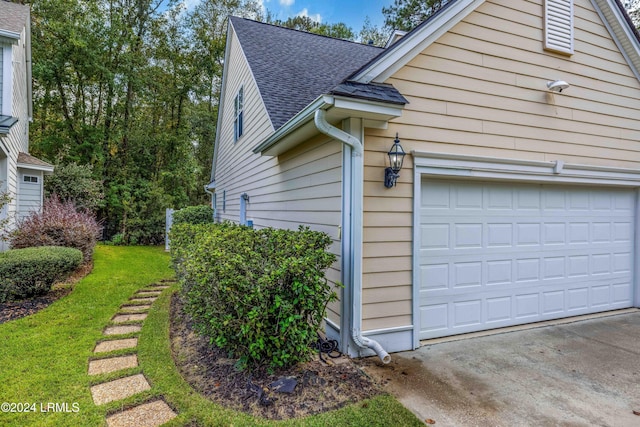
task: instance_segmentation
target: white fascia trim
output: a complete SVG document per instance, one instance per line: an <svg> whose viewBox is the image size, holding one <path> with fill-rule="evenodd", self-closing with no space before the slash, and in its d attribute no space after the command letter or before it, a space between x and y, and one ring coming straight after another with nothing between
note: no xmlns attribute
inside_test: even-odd
<svg viewBox="0 0 640 427"><path fill-rule="evenodd" d="M591 0L592 5L600 17L615 43L636 77L640 80L640 43L631 29L622 13L616 4L610 0Z"/></svg>
<svg viewBox="0 0 640 427"><path fill-rule="evenodd" d="M362 83L383 82L415 57L473 11L485 1L483 0L458 0L421 28L406 35L399 41L389 48L390 53L385 55L354 76L353 80Z"/></svg>
<svg viewBox="0 0 640 427"><path fill-rule="evenodd" d="M45 172L45 174L52 174L54 170L54 167L50 166L45 166L35 165L31 164L17 163L16 167L22 169L26 170L39 171Z"/></svg>
<svg viewBox="0 0 640 427"><path fill-rule="evenodd" d="M383 104L378 102L344 97L339 97L325 97L326 100L333 98L332 103L334 107L340 109L351 110L357 113L371 113L385 116L398 117L402 115L404 105L392 106L389 104Z"/></svg>
<svg viewBox="0 0 640 427"><path fill-rule="evenodd" d="M218 114L216 128L216 133L214 143L214 150L212 162L212 166L210 180L215 182L215 176L218 153L221 126L223 114L223 101L226 94L226 85L228 73L228 68L232 36L232 25L229 19L226 38L225 54L221 86L218 102Z"/></svg>
<svg viewBox="0 0 640 427"><path fill-rule="evenodd" d="M635 187L640 187L640 169L621 168L591 165L565 163L561 161L541 161L449 154L429 153L416 151L412 151L415 167L417 172L434 176L451 177L464 177L490 179L514 180L547 183L555 183L603 185Z"/></svg>
<svg viewBox="0 0 640 427"><path fill-rule="evenodd" d="M264 141L259 144L253 149L253 153L259 154L273 147L283 138L294 132L305 124L314 119L315 111L330 105L325 102L325 96L320 96L291 119L287 122L274 133Z"/></svg>

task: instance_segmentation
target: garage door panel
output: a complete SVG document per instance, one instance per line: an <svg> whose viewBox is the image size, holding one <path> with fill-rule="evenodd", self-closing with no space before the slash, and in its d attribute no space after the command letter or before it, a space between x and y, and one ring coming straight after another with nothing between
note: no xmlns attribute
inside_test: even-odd
<svg viewBox="0 0 640 427"><path fill-rule="evenodd" d="M632 277L635 194L631 190L601 189L524 184L516 185L481 183L423 181L420 218L421 222L419 259L421 339L436 337L628 307L632 306L633 296ZM439 201L425 198L443 198Z"/></svg>

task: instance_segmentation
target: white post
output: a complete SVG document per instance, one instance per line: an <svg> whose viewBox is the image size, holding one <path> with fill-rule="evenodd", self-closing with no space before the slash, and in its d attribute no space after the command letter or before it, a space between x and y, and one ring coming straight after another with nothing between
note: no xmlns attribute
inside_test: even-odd
<svg viewBox="0 0 640 427"><path fill-rule="evenodd" d="M165 251L169 251L170 249L170 245L169 232L172 226L174 209L168 208L166 210L166 217L165 238Z"/></svg>

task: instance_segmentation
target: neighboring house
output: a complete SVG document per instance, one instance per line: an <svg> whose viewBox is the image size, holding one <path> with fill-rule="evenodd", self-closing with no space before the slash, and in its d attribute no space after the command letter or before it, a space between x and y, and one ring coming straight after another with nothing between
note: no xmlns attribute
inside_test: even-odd
<svg viewBox="0 0 640 427"><path fill-rule="evenodd" d="M53 173L53 166L29 155L29 123L32 117L32 105L30 27L30 10L28 6L0 0L0 165L0 190L8 192L13 201L0 214L2 218L24 217L31 211L41 209L43 201L43 175Z"/></svg>
<svg viewBox="0 0 640 427"><path fill-rule="evenodd" d="M331 234L339 260L328 277L345 285L340 302L328 307L327 330L351 356L415 349L422 340L604 311L640 306L640 290L638 214L640 181L640 41L619 0L553 0L507 1L453 0L409 34L399 36L385 49L332 39L238 18L230 18L211 184L207 185L218 220L251 221L257 227L296 228L300 223ZM407 154L396 187L384 187L385 170L396 133Z"/></svg>

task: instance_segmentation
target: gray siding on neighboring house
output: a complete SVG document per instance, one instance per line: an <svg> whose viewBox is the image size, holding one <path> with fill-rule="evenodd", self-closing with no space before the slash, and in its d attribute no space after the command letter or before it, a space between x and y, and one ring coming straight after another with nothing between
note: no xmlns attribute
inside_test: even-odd
<svg viewBox="0 0 640 427"><path fill-rule="evenodd" d="M252 152L253 148L274 131L252 74L248 66L237 37L232 31L228 42L229 55L225 66L235 71L226 75L225 93L221 102L221 120L219 124L215 179L216 185L216 211L219 219L238 222L240 218L240 198L244 192L250 197L246 207L246 218L254 221L256 228L269 227L296 229L301 225L307 225L312 229L326 232L335 240L331 250L339 257L340 253L339 239L341 220L341 181L342 145L323 136L315 138L278 157L264 157ZM234 142L234 101L240 87L244 87L244 134L238 141ZM339 260L328 273L329 280L335 282L340 281ZM339 324L339 304L333 304L329 309L329 318Z"/></svg>
<svg viewBox="0 0 640 427"><path fill-rule="evenodd" d="M18 218L22 219L28 216L33 211L38 211L42 208L43 198L43 192L42 188L43 182L43 174L39 171L20 171L18 175L19 177L18 188L19 188L17 204L18 204ZM25 177L37 179L37 182L26 182Z"/></svg>

